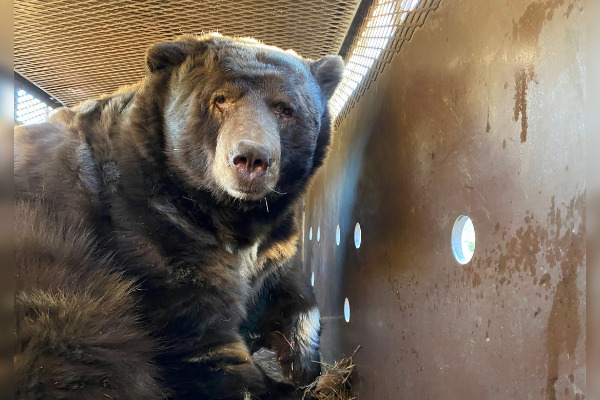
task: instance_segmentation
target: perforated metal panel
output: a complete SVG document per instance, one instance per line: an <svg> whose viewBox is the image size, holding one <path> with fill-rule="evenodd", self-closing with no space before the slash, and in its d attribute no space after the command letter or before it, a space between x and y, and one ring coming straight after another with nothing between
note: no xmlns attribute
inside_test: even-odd
<svg viewBox="0 0 600 400"><path fill-rule="evenodd" d="M355 104L362 94L368 89L392 58L411 37L416 28L422 26L429 12L434 10L438 7L440 0L376 0L372 5L357 34L346 58L346 70L344 78L331 100L331 109L336 117L336 126Z"/></svg>
<svg viewBox="0 0 600 400"><path fill-rule="evenodd" d="M24 125L39 123L46 120L53 109L53 107L47 104L33 95L22 89L15 90L15 118L16 123Z"/></svg>
<svg viewBox="0 0 600 400"><path fill-rule="evenodd" d="M144 52L149 45L158 41L168 40L184 33L197 33L215 31L234 36L251 36L270 44L285 48L292 48L304 57L316 58L328 54L337 54L354 16L360 0L317 0L241 1L229 0L212 2L187 0L153 0L147 1L125 0L16 0L14 4L15 26L14 67L17 72L66 105L73 105L83 100L111 92L120 86L133 83L143 77L145 71Z"/></svg>

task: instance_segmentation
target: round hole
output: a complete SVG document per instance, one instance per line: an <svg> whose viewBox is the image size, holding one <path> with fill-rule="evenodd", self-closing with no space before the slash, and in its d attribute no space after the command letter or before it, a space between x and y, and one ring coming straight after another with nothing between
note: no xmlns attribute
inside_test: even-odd
<svg viewBox="0 0 600 400"><path fill-rule="evenodd" d="M340 243L341 236L340 227L338 223L336 230L336 244L339 245Z"/></svg>
<svg viewBox="0 0 600 400"><path fill-rule="evenodd" d="M317 233L317 240L319 243L320 239L320 226L318 226Z"/></svg>
<svg viewBox="0 0 600 400"><path fill-rule="evenodd" d="M346 322L349 322L350 320L350 307L348 298L345 298L344 305L344 317Z"/></svg>
<svg viewBox="0 0 600 400"><path fill-rule="evenodd" d="M314 270L311 275L311 286L314 286L315 282L315 275Z"/></svg>
<svg viewBox="0 0 600 400"><path fill-rule="evenodd" d="M461 264L467 264L472 259L475 249L475 235L474 226L471 219L467 216L460 216L455 222L452 232L451 243L453 254L457 261Z"/></svg>
<svg viewBox="0 0 600 400"><path fill-rule="evenodd" d="M309 232L309 240L312 240L312 227L310 227Z"/></svg>
<svg viewBox="0 0 600 400"><path fill-rule="evenodd" d="M358 249L360 247L361 243L361 228L359 223L356 223L354 233L354 239L355 247Z"/></svg>

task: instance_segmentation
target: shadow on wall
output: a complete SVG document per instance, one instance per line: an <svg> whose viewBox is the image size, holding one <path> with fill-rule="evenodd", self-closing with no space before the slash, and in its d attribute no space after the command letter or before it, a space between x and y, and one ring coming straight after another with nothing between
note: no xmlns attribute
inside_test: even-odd
<svg viewBox="0 0 600 400"><path fill-rule="evenodd" d="M322 276L324 281L317 283L316 289L323 315L322 318L325 343L322 345L324 361L330 362L341 356L343 344L337 340L329 341L328 338L341 338L340 331L346 323L344 319L344 297L352 297L345 291L348 286L346 280L354 274L346 273L345 268L352 264L345 261L354 254L354 231L357 219L361 205L356 203L359 187L364 187L361 181L368 178L365 174L365 155L368 144L372 137L377 115L373 115L369 118L361 118L356 128L345 132L352 132L356 137L349 139L340 137L342 130L335 131L329 159L310 191L308 198L312 203L308 209L312 211L307 217L306 233L312 224L316 224L313 228L313 241L305 244L312 244L315 240L315 231L320 224L322 232L321 245L332 244L326 249L312 249L307 270L319 271L317 276ZM330 199L336 199L335 209L330 213L323 213L322 206L332 203ZM339 244L336 243L336 229L339 224Z"/></svg>

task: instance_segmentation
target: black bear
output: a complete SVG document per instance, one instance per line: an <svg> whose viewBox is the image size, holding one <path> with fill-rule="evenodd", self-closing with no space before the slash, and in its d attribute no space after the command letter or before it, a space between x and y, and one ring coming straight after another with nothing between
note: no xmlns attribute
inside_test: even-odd
<svg viewBox="0 0 600 400"><path fill-rule="evenodd" d="M15 218L17 270L15 368L17 399L242 399L245 394L260 398L276 398L279 388L251 360L252 348L272 347L291 386L305 385L318 375L320 318L312 290L293 262L298 236L298 206L310 180L326 157L331 135L328 102L344 73L342 58L330 55L315 61L249 39L207 35L183 37L149 47L146 57L148 74L140 84L122 89L115 94L58 111L48 123L15 129Z"/></svg>

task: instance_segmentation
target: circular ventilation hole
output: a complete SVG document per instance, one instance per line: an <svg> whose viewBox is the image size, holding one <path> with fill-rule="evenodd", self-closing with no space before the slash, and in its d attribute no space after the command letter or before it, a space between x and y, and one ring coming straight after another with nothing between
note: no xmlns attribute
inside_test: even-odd
<svg viewBox="0 0 600 400"><path fill-rule="evenodd" d="M314 286L315 282L315 274L313 270L311 277L311 286L315 287Z"/></svg>
<svg viewBox="0 0 600 400"><path fill-rule="evenodd" d="M349 322L350 320L350 307L348 298L345 298L344 305L344 317L346 322Z"/></svg>
<svg viewBox="0 0 600 400"><path fill-rule="evenodd" d="M475 235L474 226L471 219L467 216L460 216L455 222L452 232L451 243L454 256L460 264L467 264L472 259L475 248Z"/></svg>
<svg viewBox="0 0 600 400"><path fill-rule="evenodd" d="M358 249L360 247L361 243L361 228L359 223L356 223L354 233L354 241L355 247Z"/></svg>
<svg viewBox="0 0 600 400"><path fill-rule="evenodd" d="M341 236L340 227L338 223L336 230L336 244L339 245L340 243Z"/></svg>
<svg viewBox="0 0 600 400"><path fill-rule="evenodd" d="M311 226L309 230L309 234L308 236L309 240L312 240L312 228Z"/></svg>
<svg viewBox="0 0 600 400"><path fill-rule="evenodd" d="M319 243L320 239L320 225L317 230L317 240Z"/></svg>

